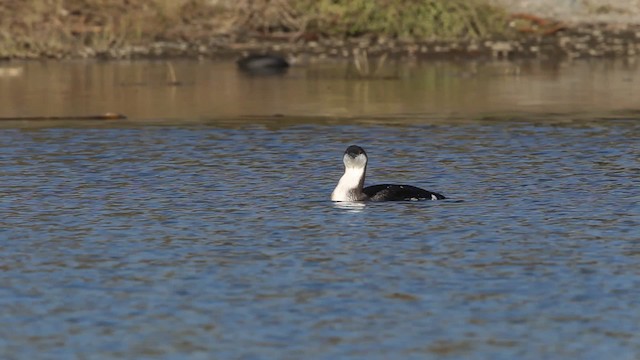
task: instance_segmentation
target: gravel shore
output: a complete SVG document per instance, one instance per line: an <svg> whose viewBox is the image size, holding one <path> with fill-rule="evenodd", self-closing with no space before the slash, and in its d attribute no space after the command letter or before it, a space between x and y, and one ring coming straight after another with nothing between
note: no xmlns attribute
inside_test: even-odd
<svg viewBox="0 0 640 360"><path fill-rule="evenodd" d="M527 13L572 24L587 23L630 24L640 24L640 0L489 0L493 4L503 7L509 11L515 13Z"/></svg>

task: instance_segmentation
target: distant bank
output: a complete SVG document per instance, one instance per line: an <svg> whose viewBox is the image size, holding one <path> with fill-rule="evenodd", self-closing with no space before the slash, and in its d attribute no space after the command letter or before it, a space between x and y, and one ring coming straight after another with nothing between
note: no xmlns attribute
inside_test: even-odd
<svg viewBox="0 0 640 360"><path fill-rule="evenodd" d="M0 2L0 59L43 58L118 58L225 57L233 58L248 53L276 53L305 60L321 58L364 59L381 56L404 59L467 58L540 58L635 57L640 51L640 0L434 0L362 1L340 0L140 0L117 1L107 0L80 0L69 2L7 0Z"/></svg>

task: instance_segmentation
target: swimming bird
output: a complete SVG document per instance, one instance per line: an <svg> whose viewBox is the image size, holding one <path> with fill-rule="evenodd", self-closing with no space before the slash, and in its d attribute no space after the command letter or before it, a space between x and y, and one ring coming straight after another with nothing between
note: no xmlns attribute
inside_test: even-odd
<svg viewBox="0 0 640 360"><path fill-rule="evenodd" d="M240 70L244 71L250 74L261 75L283 74L288 69L289 65L288 61L282 56L270 54L251 54L240 59L236 62Z"/></svg>
<svg viewBox="0 0 640 360"><path fill-rule="evenodd" d="M408 185L383 184L364 187L365 176L368 159L367 155L363 148L355 145L350 145L344 153L343 160L345 167L345 171L331 195L331 200L339 202L352 201L386 201L435 200L446 199L443 195L425 190L414 186Z"/></svg>

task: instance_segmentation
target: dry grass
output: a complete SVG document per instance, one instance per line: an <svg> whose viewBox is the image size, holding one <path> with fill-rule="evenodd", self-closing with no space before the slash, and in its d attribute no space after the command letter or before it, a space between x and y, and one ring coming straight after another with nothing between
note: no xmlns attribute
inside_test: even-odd
<svg viewBox="0 0 640 360"><path fill-rule="evenodd" d="M241 35L286 33L294 38L299 34L311 32L319 36L338 37L357 36L368 33L393 37L406 36L417 38L450 38L487 36L504 29L504 13L477 0L236 0L28 0L2 0L0 4L0 57L60 57L82 53L83 49L91 49L94 54L129 45L143 45L155 41L173 41L196 42L224 34L237 34Z"/></svg>
<svg viewBox="0 0 640 360"><path fill-rule="evenodd" d="M5 0L0 3L0 57L39 57L46 56L59 57L77 53L88 47L97 53L128 45L144 44L152 41L203 38L225 29L223 17L216 7L210 6L203 0L31 0Z"/></svg>

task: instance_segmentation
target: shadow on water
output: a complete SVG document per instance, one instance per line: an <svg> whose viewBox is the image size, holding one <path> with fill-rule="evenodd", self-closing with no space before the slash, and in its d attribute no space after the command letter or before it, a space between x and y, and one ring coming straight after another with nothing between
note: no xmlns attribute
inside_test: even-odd
<svg viewBox="0 0 640 360"><path fill-rule="evenodd" d="M274 124L299 123L405 123L522 120L575 120L616 117L621 110L628 110L623 116L638 114L636 89L640 80L640 66L636 62L607 60L558 63L532 62L471 62L387 63L378 78L359 78L347 75L354 65L344 62L333 62L293 66L282 76L246 76L231 62L177 60L171 62L170 71L165 61L75 62L16 62L9 66L22 69L14 75L0 77L0 117L23 116L80 116L97 113L114 112L125 114L133 122L219 122L223 124L254 123ZM182 86L168 86L171 82Z"/></svg>

